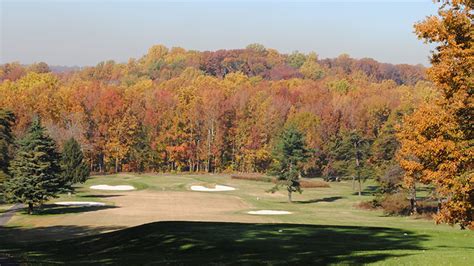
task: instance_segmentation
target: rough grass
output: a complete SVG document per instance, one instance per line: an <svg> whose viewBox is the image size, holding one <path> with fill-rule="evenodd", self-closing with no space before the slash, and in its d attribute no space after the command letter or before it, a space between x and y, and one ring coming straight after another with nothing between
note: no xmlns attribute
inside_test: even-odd
<svg viewBox="0 0 474 266"><path fill-rule="evenodd" d="M89 191L88 187L93 184L129 184L133 182L140 184L150 192L171 191L186 191L189 185L197 183L216 183L239 188L234 191L222 192L223 195L241 198L255 209L289 210L294 214L272 217L274 224L248 223L235 223L229 218L228 222L158 222L102 234L98 233L119 228L101 228L101 221L90 221L94 226L81 226L67 225L54 227L42 226L33 226L40 216L30 216L19 214L4 228L0 230L0 248L0 253L13 255L18 260L35 264L63 263L72 264L219 264L326 264L340 263L345 264L373 263L387 265L469 265L474 259L474 232L461 230L445 225L435 225L432 220L387 216L380 210L371 211L355 207L359 202L371 200L375 185L369 181L364 184L364 196L360 197L352 190L350 182L331 183L331 188L307 188L300 194L294 194L294 203L287 203L285 190L274 193L265 193L274 184L232 178L226 175L158 175L144 174L133 176L127 175L101 176L90 180L78 189L78 193L72 196L80 200L106 201L110 198L100 198L110 192ZM46 232L55 235L81 238L51 242L42 242L37 236ZM32 235L39 243L31 244L11 241L10 235ZM55 220L64 215L80 215L80 213L55 214Z"/></svg>

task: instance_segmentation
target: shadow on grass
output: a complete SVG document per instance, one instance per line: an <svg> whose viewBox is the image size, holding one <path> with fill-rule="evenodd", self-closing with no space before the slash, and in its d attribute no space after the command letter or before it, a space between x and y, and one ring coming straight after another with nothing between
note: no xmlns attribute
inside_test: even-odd
<svg viewBox="0 0 474 266"><path fill-rule="evenodd" d="M104 205L106 206L69 206L50 204L45 204L40 208L35 210L34 214L32 215L54 215L61 214L80 213L97 211L101 210L115 208L119 208L115 206ZM22 213L26 213L26 209L24 209Z"/></svg>
<svg viewBox="0 0 474 266"><path fill-rule="evenodd" d="M37 243L33 245L23 244L4 244L3 253L15 257L16 261L34 264L48 263L99 264L189 264L317 264L322 265L334 263L351 264L373 263L393 257L407 256L413 250L421 249L421 242L428 240L428 236L398 229L369 227L280 224L255 224L212 222L157 222L113 232L59 241ZM49 227L32 229L12 228L10 233L19 235L26 234L37 234L42 230L48 231ZM66 228L59 228L59 234L72 233L80 236L75 227L70 229ZM79 228L87 231L87 228Z"/></svg>
<svg viewBox="0 0 474 266"><path fill-rule="evenodd" d="M111 226L96 227L80 226L71 226L53 226L43 227L27 228L14 226L0 227L0 234L3 238L0 238L0 254L7 246L22 246L22 244L28 244L53 240L58 244L57 240L95 235L103 232L121 229L124 227ZM4 244L8 242L8 245Z"/></svg>
<svg viewBox="0 0 474 266"><path fill-rule="evenodd" d="M105 195L101 194L93 194L91 195L83 195L79 197L84 198L105 198L120 197L124 195L116 194Z"/></svg>
<svg viewBox="0 0 474 266"><path fill-rule="evenodd" d="M314 203L323 202L333 202L346 197L336 196L332 196L334 197L327 197L319 199L314 199L302 201L295 201L295 203L304 204Z"/></svg>
<svg viewBox="0 0 474 266"><path fill-rule="evenodd" d="M379 187L380 186L367 186L362 190L361 195L366 196L371 196L375 194L373 193L376 193ZM356 185L356 190L351 194L354 195L358 195L357 184Z"/></svg>

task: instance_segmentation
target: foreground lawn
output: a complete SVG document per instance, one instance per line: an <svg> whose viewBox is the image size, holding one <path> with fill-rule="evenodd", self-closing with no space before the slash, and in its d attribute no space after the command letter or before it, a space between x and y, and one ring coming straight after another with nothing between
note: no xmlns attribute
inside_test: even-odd
<svg viewBox="0 0 474 266"><path fill-rule="evenodd" d="M444 233L434 235L399 229L375 227L356 227L323 225L260 224L202 222L158 222L104 234L84 237L75 239L33 244L16 244L3 249L24 263L38 264L42 263L93 264L126 264L130 265L156 263L161 264L206 264L210 263L225 264L257 263L262 264L285 264L289 263L306 264L326 264L339 263L343 264L376 263L395 265L403 264L424 265L468 265L474 258L472 247L473 239L458 233L457 237ZM33 231L38 229L11 229L11 233L18 231Z"/></svg>
<svg viewBox="0 0 474 266"><path fill-rule="evenodd" d="M409 217L389 217L378 211L361 210L355 206L359 201L372 199L373 183L365 183L365 194L361 197L355 195L350 183L332 183L330 188L305 189L303 194L295 194L294 203L288 203L284 191L273 194L266 192L273 184L264 182L236 180L224 175L179 175L123 174L118 175L94 177L77 189L78 193L71 196L63 195L59 200L103 201L109 206L102 208L55 207L49 204L36 215L17 214L7 227L0 227L0 256L13 256L16 261L34 264L72 263L77 264L152 264L156 263L185 264L206 264L210 263L227 264L282 264L286 263L309 264L349 264L370 263L394 265L406 264L417 265L469 265L474 259L474 232L461 230L445 225L435 225L432 220ZM140 226L111 226L119 223L116 217L107 213L134 211L121 203L130 201L145 205L145 199L151 206L163 204L165 194L177 197L169 202L190 198L181 202L179 207L186 211L182 204L189 204L190 220L197 221L204 219L209 222L172 221L174 216L165 216L167 212L156 211L156 216L137 224L148 223ZM236 191L224 192L191 192L188 187L195 184L221 184L235 187ZM120 185L131 184L139 190L134 192L93 191L87 187L98 184ZM286 210L294 213L289 215L267 217L247 215L246 211L260 209ZM205 210L217 203L226 204L239 204L235 211L227 206L213 216L200 216L199 210ZM120 215L120 222L126 223L126 219L137 219L138 213L129 216Z"/></svg>

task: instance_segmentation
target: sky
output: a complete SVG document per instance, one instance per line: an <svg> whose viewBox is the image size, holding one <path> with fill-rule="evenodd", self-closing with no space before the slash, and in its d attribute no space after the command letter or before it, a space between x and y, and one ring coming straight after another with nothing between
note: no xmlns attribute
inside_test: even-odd
<svg viewBox="0 0 474 266"><path fill-rule="evenodd" d="M436 6L431 0L405 1L355 1L272 1L268 0L174 1L141 1L85 0L81 1L63 0L34 1L16 0L0 0L0 63L16 61L26 64L43 61L51 65L83 66L94 65L101 61L113 59L118 62L126 62L130 57L141 58L153 44L163 44L169 47L179 46L191 50L210 50L243 48L251 43L259 43L284 53L295 51L306 52L314 51L322 58L331 58L346 53L355 58L371 57L381 62L419 64L429 65L430 46L417 39L413 31L413 24L427 16L436 13Z"/></svg>

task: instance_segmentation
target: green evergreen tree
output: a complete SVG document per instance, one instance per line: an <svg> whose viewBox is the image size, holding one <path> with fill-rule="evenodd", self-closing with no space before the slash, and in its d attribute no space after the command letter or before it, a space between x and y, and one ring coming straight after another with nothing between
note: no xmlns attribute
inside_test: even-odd
<svg viewBox="0 0 474 266"><path fill-rule="evenodd" d="M368 178L372 173L372 167L366 162L370 156L371 141L360 134L358 131L344 132L341 138L334 141L330 146L331 167L335 173L340 176L352 176L354 190L356 180L358 183L358 194L361 195L362 187L362 181Z"/></svg>
<svg viewBox="0 0 474 266"><path fill-rule="evenodd" d="M42 203L52 197L54 197L59 193L61 184L60 175L61 170L59 163L60 156L57 152L54 140L47 136L44 128L43 128L39 119L35 119L25 137L18 142L18 150L15 157L11 162L9 170L12 176L5 184L5 193L9 201L14 202L23 203L28 205L28 213L31 214L34 206Z"/></svg>
<svg viewBox="0 0 474 266"><path fill-rule="evenodd" d="M66 191L73 191L73 184L80 183L84 183L88 178L90 173L88 165L84 161L84 156L80 144L73 138L71 138L65 142L61 156L61 167L62 171L61 175L62 183L62 189Z"/></svg>
<svg viewBox="0 0 474 266"><path fill-rule="evenodd" d="M404 113L400 111L394 111L389 117L386 123L381 127L380 131L373 143L371 149L371 160L376 178L376 180L379 184L379 192L383 194L390 194L398 192L402 185L402 179L404 172L400 167L396 161L395 154L399 148L400 144L396 136L396 126L400 124Z"/></svg>
<svg viewBox="0 0 474 266"><path fill-rule="evenodd" d="M285 186L288 192L288 199L290 203L292 200L292 193L297 192L301 193L299 178L303 169L303 164L309 157L303 134L294 127L292 126L285 129L275 147L273 153L274 160L273 171L278 177L278 182L275 187L271 191L273 192L279 189L281 185Z"/></svg>
<svg viewBox="0 0 474 266"><path fill-rule="evenodd" d="M6 110L0 109L0 193L4 190L2 189L4 181L9 177L9 173L8 168L11 157L10 152L14 142L14 139L11 128L14 122L15 122L15 118L12 112Z"/></svg>

